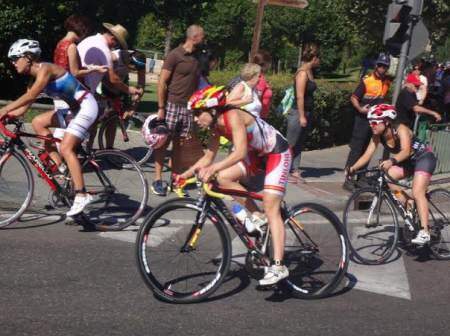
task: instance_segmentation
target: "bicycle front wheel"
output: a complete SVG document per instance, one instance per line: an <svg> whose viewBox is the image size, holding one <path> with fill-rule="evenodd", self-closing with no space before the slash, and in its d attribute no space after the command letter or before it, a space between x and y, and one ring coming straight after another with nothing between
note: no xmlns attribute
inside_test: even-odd
<svg viewBox="0 0 450 336"><path fill-rule="evenodd" d="M13 223L26 211L32 200L34 189L34 182L32 172L25 159L22 155L14 151L6 151L0 150L0 227L4 227Z"/></svg>
<svg viewBox="0 0 450 336"><path fill-rule="evenodd" d="M286 237L284 263L289 269L289 276L286 282L294 296L305 299L316 299L329 295L338 286L346 272L348 265L348 255L344 229L340 221L335 214L325 207L314 203L305 203L293 207L290 216L285 220L286 228Z"/></svg>
<svg viewBox="0 0 450 336"><path fill-rule="evenodd" d="M437 259L450 260L450 194L447 190L441 189L435 189L429 193L428 200L429 198L429 222L431 239L430 240L430 250Z"/></svg>
<svg viewBox="0 0 450 336"><path fill-rule="evenodd" d="M134 223L142 214L147 205L148 195L148 189L147 182L142 171L135 161L128 155L118 150L100 150L95 153L92 159L86 160L83 165L83 175L87 191L94 196L94 202L88 205L84 212L91 222L95 225L98 230L105 231L120 230Z"/></svg>
<svg viewBox="0 0 450 336"><path fill-rule="evenodd" d="M229 234L221 218L210 208L204 212L196 205L196 201L191 199L173 199L162 204L153 210L145 220L138 233L136 242L137 264L144 281L158 299L175 303L189 303L202 301L212 294L219 286L228 272L231 258L231 247Z"/></svg>
<svg viewBox="0 0 450 336"><path fill-rule="evenodd" d="M379 191L375 188L362 188L355 191L348 200L343 215L343 222L348 234L352 256L358 261L364 264L379 264L388 262L396 248L399 235L399 226L395 207L390 198L383 192L379 198Z"/></svg>
<svg viewBox="0 0 450 336"><path fill-rule="evenodd" d="M150 158L153 150L145 144L140 132L144 122L145 118L142 116L136 114L122 121L123 123L123 130L121 126L119 116L114 115L105 120L100 128L98 138L99 149L110 149L115 148L125 152L134 158L139 165L145 164Z"/></svg>

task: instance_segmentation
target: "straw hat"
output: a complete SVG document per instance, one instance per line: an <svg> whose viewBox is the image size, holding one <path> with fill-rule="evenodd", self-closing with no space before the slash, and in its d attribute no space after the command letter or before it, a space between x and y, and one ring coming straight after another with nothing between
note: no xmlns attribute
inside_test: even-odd
<svg viewBox="0 0 450 336"><path fill-rule="evenodd" d="M122 25L118 24L114 25L109 23L103 23L103 25L117 40L123 50L127 50L128 46L126 40L128 37L128 32Z"/></svg>

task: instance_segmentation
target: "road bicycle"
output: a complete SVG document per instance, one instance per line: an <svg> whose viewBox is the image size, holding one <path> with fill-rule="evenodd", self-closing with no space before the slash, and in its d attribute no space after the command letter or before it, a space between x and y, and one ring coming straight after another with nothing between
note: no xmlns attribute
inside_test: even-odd
<svg viewBox="0 0 450 336"><path fill-rule="evenodd" d="M4 227L15 222L24 214L31 204L34 193L38 193L39 198L43 198L55 209L61 209L65 212L71 207L74 196L74 190L68 168L64 173L60 173L46 151L42 149L37 156L21 138L36 139L58 143L60 139L42 136L25 132L23 121L18 119L4 118L0 120L0 135L2 140L0 144L0 227ZM78 150L78 154L87 191L94 197L94 202L88 205L83 214L74 219L87 228L101 230L120 230L134 223L141 215L146 207L148 196L148 187L142 171L132 157L118 150L102 150L86 152L81 145ZM38 187L35 191L35 183L31 166L37 170L37 176L43 179L50 189L49 193L46 198Z"/></svg>
<svg viewBox="0 0 450 336"><path fill-rule="evenodd" d="M139 230L136 241L136 250L137 264L144 281L158 299L175 303L190 303L205 300L217 290L227 275L233 257L232 244L235 248L234 238L244 244L246 251L243 257L247 273L252 277L258 279L264 277L264 272L270 264L271 252L270 230L265 226L263 233L252 237L232 214L227 203L232 200L231 196L246 197L261 201L262 194L220 188L216 183L209 184L198 182L199 198L177 198L164 202L152 211L145 219ZM320 298L329 295L338 286L346 272L348 264L347 244L344 227L336 215L324 206L313 203L304 203L289 207L282 201L281 214L286 227L285 265L289 268L289 277L282 281L282 286L296 297L307 299ZM231 236L226 226L227 222L232 228Z"/></svg>
<svg viewBox="0 0 450 336"><path fill-rule="evenodd" d="M120 98L116 98L114 99L107 99L109 107L105 110L106 117L101 121L98 136L98 144L100 149L110 149L114 146L118 149L125 151L133 157L139 165L145 164L150 158L152 154L152 148L151 148L145 144L141 135L141 130L146 117L136 112L130 115L125 113L126 112ZM121 134L122 142L116 140L116 134ZM134 136L130 137L130 136L128 136L134 132Z"/></svg>
<svg viewBox="0 0 450 336"><path fill-rule="evenodd" d="M406 206L402 204L387 184L394 184L408 189L409 185L392 179L387 173L378 168L371 168L356 172L356 174L368 174L373 182L372 186L358 189L352 194L347 202L343 215L343 223L347 230L352 256L358 261L364 264L381 264L389 261L395 250L400 238L406 246L412 246L411 241L417 234L421 227L414 201L405 191L401 191L408 199ZM428 245L433 255L438 259L450 260L450 191L440 188L427 192L426 196L429 204L429 225L431 240ZM398 213L403 220L404 225L400 225L398 218Z"/></svg>

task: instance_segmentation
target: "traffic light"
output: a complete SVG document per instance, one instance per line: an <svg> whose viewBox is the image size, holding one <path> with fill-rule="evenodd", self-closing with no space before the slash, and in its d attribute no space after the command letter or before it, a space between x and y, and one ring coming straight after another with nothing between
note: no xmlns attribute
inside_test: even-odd
<svg viewBox="0 0 450 336"><path fill-rule="evenodd" d="M402 44L409 39L408 31L414 19L420 17L422 10L423 0L394 0L389 6L387 11L383 42L386 46L390 54L397 57L400 53Z"/></svg>

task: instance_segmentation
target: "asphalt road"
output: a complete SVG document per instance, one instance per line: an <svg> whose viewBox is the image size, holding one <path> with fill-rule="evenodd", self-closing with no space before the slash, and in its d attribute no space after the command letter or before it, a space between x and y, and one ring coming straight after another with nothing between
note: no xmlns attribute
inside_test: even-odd
<svg viewBox="0 0 450 336"><path fill-rule="evenodd" d="M1 231L0 258L0 335L229 335L392 335L405 334L448 335L448 303L450 298L449 263L410 255L402 255L411 299L375 293L358 288L358 274L355 285L353 273L348 278L354 280L332 297L315 301L306 301L287 297L280 293L256 290L256 281L248 278L238 265L234 265L228 279L209 302L191 305L176 305L164 303L155 299L142 281L135 263L134 244L118 236L133 234L133 230L113 236L96 232L87 233L81 232L79 227L65 225L55 217L33 218ZM382 281L385 269L372 267L373 278ZM389 281L395 282L395 274Z"/></svg>

